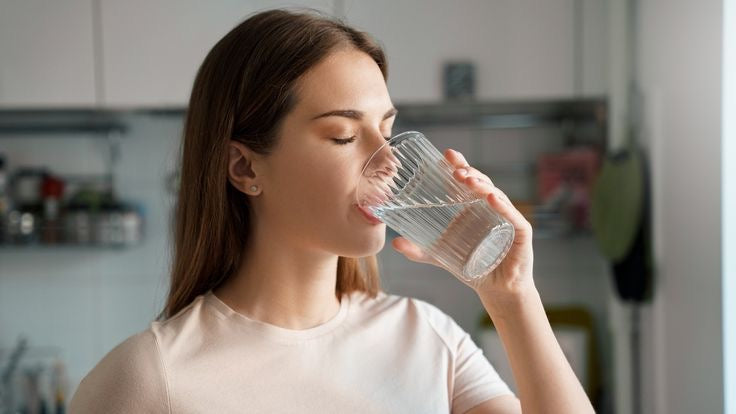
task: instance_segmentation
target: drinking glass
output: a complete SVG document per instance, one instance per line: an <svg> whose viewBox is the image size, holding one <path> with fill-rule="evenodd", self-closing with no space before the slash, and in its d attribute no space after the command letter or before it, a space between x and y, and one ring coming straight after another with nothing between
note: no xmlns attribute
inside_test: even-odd
<svg viewBox="0 0 736 414"><path fill-rule="evenodd" d="M511 247L514 237L514 227L492 208L483 196L471 190L452 176L454 169L422 133L415 131L408 131L395 136L378 148L369 158L362 170L356 193L358 206L378 219L402 236L420 247L443 267L464 282L472 286L478 283L501 262Z"/></svg>

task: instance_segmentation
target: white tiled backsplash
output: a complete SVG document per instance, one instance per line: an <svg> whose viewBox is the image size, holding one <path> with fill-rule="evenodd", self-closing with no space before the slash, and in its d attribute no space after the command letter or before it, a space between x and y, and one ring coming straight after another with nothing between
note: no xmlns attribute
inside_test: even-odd
<svg viewBox="0 0 736 414"><path fill-rule="evenodd" d="M6 350L14 345L20 334L28 337L30 347L52 347L67 365L72 391L84 375L105 353L128 336L145 328L161 309L167 286L167 271L169 262L168 233L169 212L174 199L165 189L165 180L173 168L178 152L181 119L139 116L131 119L130 130L122 140L120 161L117 170L116 188L123 199L141 202L145 208L145 236L142 244L125 250L95 249L80 247L0 248L0 348ZM105 138L57 136L39 137L22 136L0 139L0 151L6 154L12 169L20 165L47 166L51 171L62 175L105 174L109 154Z"/></svg>
<svg viewBox="0 0 736 414"><path fill-rule="evenodd" d="M165 180L174 168L182 125L180 118L136 116L130 119L130 131L123 137L116 186L123 198L142 202L146 210L146 232L143 244L123 251L76 248L0 249L0 349L12 347L19 335L27 335L31 346L56 347L68 367L72 391L84 375L107 352L125 338L145 328L161 309L167 289L169 256L168 227L173 198L165 189ZM588 306L602 325L609 286L606 265L599 256L591 239L535 240L535 280L544 300L551 304L579 303ZM391 248L389 238L379 257L384 288L391 293L418 297L437 305L477 338L477 324L483 310L474 292L442 270L431 266L410 262ZM432 128L423 131L440 150L451 147L461 151L472 165L517 162L532 163L541 149L553 150L560 147L561 139L554 130L535 129L486 132ZM107 147L104 139L53 137L4 138L0 143L0 150L9 157L13 169L17 164L47 166L60 175L105 173ZM522 197L533 189L517 177L490 177L512 197Z"/></svg>

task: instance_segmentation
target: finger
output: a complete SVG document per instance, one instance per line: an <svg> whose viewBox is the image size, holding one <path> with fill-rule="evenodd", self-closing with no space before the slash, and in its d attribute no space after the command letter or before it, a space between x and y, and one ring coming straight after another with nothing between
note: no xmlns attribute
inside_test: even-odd
<svg viewBox="0 0 736 414"><path fill-rule="evenodd" d="M494 186L491 191L492 192L493 192L504 201L513 206L513 204L510 198L499 188Z"/></svg>
<svg viewBox="0 0 736 414"><path fill-rule="evenodd" d="M492 208L507 220L514 226L515 234L514 244L523 244L530 243L532 238L532 226L526 219L513 205L505 194L499 189L494 187L493 191L488 194L486 198Z"/></svg>
<svg viewBox="0 0 736 414"><path fill-rule="evenodd" d="M516 209L509 197L500 189L496 187L495 186L492 190L493 193L503 201L515 209Z"/></svg>
<svg viewBox="0 0 736 414"><path fill-rule="evenodd" d="M478 170L472 167L462 167L457 169L453 172L453 176L459 181L464 181L471 177L475 177L482 181L484 181L493 186L494 185L491 179L486 175L482 173Z"/></svg>
<svg viewBox="0 0 736 414"><path fill-rule="evenodd" d="M494 192L503 200L509 204L513 206L513 204L507 195L503 191L496 187L492 182L488 182L477 177L466 177L463 181L469 188L479 194L486 196L490 193Z"/></svg>
<svg viewBox="0 0 736 414"><path fill-rule="evenodd" d="M398 251L404 255L410 260L417 262L426 263L430 263L431 259L426 255L420 247L408 240L403 237L397 237L392 240L392 245L394 249Z"/></svg>
<svg viewBox="0 0 736 414"><path fill-rule="evenodd" d="M469 189L479 194L484 196L492 192L495 187L492 182L480 179L477 177L466 177L463 182Z"/></svg>
<svg viewBox="0 0 736 414"><path fill-rule="evenodd" d="M452 149L446 149L445 152L445 156L452 167L458 168L470 165L469 164L461 153Z"/></svg>

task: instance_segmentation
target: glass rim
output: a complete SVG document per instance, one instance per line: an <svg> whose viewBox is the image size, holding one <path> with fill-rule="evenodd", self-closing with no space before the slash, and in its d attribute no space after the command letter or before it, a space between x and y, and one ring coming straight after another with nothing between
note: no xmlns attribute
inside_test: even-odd
<svg viewBox="0 0 736 414"><path fill-rule="evenodd" d="M364 207L360 199L360 190L363 185L365 185L366 177L364 177L365 171L374 159L382 150L385 146L394 147L403 141L410 138L419 136L424 139L427 137L421 132L413 130L410 130L399 133L383 143L375 150L373 152L363 166L358 177L358 185L356 191L356 204L360 207ZM387 200L394 198L390 197Z"/></svg>
<svg viewBox="0 0 736 414"><path fill-rule="evenodd" d="M370 164L376 155L387 145L391 146L395 146L399 142L404 140L411 136L418 134L424 137L424 134L418 131L411 130L402 132L394 136L390 139L386 141L377 148L371 155L365 163L361 171L359 176L359 180L362 179L364 173L366 169Z"/></svg>

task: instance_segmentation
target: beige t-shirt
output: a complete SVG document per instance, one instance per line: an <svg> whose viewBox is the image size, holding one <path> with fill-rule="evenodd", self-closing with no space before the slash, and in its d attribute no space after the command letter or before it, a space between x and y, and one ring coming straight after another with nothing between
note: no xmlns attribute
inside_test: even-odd
<svg viewBox="0 0 736 414"><path fill-rule="evenodd" d="M234 311L209 291L198 297L182 311L165 321L151 323L150 328L129 338L109 352L82 381L70 405L70 413L421 413L462 413L486 400L511 392L467 333L447 315L434 306L421 300L381 293L374 299L358 291L342 296L338 313L324 324L306 330L292 330L250 319Z"/></svg>

